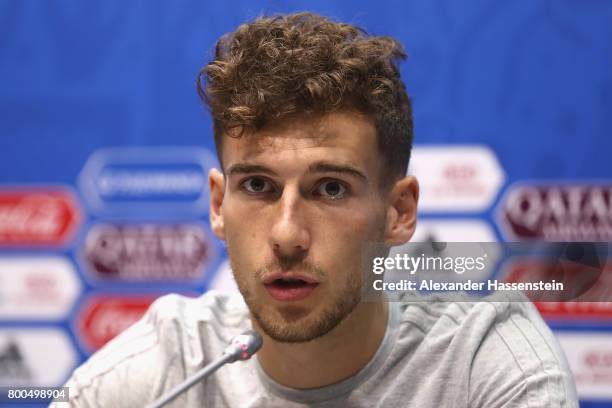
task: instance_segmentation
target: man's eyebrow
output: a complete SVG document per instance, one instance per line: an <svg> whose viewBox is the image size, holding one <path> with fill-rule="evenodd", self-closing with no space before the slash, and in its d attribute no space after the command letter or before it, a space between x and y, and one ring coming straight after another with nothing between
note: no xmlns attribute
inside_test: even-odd
<svg viewBox="0 0 612 408"><path fill-rule="evenodd" d="M326 172L340 173L355 176L363 180L367 180L367 176L361 171L353 166L326 162L319 162L313 164L309 166L309 173L328 173Z"/></svg>
<svg viewBox="0 0 612 408"><path fill-rule="evenodd" d="M338 173L351 175L367 181L367 176L361 171L353 166L333 163L325 162L320 162L309 165L308 173ZM260 173L276 176L278 174L271 169L265 166L254 164L242 163L238 163L229 167L227 171L227 175Z"/></svg>
<svg viewBox="0 0 612 408"><path fill-rule="evenodd" d="M278 175L274 171L267 167L260 165L244 163L238 163L229 167L227 171L228 176L236 174L244 174L261 173L271 175L273 176Z"/></svg>

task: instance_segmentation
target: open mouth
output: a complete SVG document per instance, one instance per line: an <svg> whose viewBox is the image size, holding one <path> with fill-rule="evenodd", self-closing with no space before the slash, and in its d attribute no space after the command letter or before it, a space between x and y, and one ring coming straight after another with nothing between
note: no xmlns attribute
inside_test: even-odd
<svg viewBox="0 0 612 408"><path fill-rule="evenodd" d="M287 289L292 288L298 288L308 284L307 282L301 279L297 278L280 278L275 280L270 284L281 288Z"/></svg>
<svg viewBox="0 0 612 408"><path fill-rule="evenodd" d="M275 279L265 284L265 286L270 295L277 300L284 301L292 301L304 299L309 296L318 285L316 282L311 282L298 278L289 278L285 277Z"/></svg>

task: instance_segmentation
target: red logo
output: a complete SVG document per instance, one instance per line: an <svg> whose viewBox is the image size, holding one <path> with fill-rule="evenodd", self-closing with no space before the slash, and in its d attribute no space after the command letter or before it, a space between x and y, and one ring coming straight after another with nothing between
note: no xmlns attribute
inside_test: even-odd
<svg viewBox="0 0 612 408"><path fill-rule="evenodd" d="M599 369L612 370L612 350L590 350L584 357L584 361L587 366L593 369Z"/></svg>
<svg viewBox="0 0 612 408"><path fill-rule="evenodd" d="M474 165L467 163L448 163L442 170L445 178L450 181L461 182L470 182L477 177L477 169Z"/></svg>
<svg viewBox="0 0 612 408"><path fill-rule="evenodd" d="M7 245L17 245L21 246L36 245L62 245L71 238L80 219L80 215L74 197L68 191L61 189L41 189L39 190L17 190L0 192L0 246Z"/></svg>
<svg viewBox="0 0 612 408"><path fill-rule="evenodd" d="M82 340L89 349L96 350L100 348L112 339L136 322L142 317L156 297L144 296L128 296L116 297L98 296L89 300L88 304L78 318L79 330Z"/></svg>
<svg viewBox="0 0 612 408"><path fill-rule="evenodd" d="M512 189L508 194L502 208L502 221L513 238L524 240L572 241L612 241L612 186L588 185L551 185L547 186L529 185L522 185Z"/></svg>
<svg viewBox="0 0 612 408"><path fill-rule="evenodd" d="M532 300L544 318L549 319L612 319L612 296L609 291L612 284L612 263L607 263L603 266L589 265L585 263L571 261L561 257L555 261L533 260L522 260L511 264L506 273L504 281L509 282L563 282L563 291L538 291L526 292L527 296Z"/></svg>
<svg viewBox="0 0 612 408"><path fill-rule="evenodd" d="M579 321L583 321L588 319L601 320L612 320L612 302L603 302L574 301L570 302L535 302L536 306L543 318L550 320L555 319L563 319Z"/></svg>

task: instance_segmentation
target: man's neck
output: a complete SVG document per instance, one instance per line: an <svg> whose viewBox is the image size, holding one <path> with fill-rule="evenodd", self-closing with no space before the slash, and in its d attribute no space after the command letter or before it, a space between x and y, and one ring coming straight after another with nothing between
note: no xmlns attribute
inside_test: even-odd
<svg viewBox="0 0 612 408"><path fill-rule="evenodd" d="M336 383L348 378L354 375L369 363L375 354L384 338L387 326L389 309L387 302L373 303L362 302L336 327L329 333L313 341L302 343L279 343L262 333L264 340L263 346L257 355L260 364L264 371L275 381L284 386L297 389L305 389L316 388Z"/></svg>

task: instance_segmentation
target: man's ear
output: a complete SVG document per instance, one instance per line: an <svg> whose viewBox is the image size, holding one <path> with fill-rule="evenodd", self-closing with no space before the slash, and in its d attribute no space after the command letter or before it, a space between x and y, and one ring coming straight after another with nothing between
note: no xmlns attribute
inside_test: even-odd
<svg viewBox="0 0 612 408"><path fill-rule="evenodd" d="M223 201L225 189L225 179L223 173L213 167L209 172L208 177L210 193L210 222L213 233L221 240L225 240L225 234L223 217L221 208Z"/></svg>
<svg viewBox="0 0 612 408"><path fill-rule="evenodd" d="M417 206L419 194L419 186L415 176L406 176L396 182L389 192L388 199L388 207L386 216L385 239L385 243L390 246L394 246L401 245L409 241L414 233L416 227L417 213Z"/></svg>

